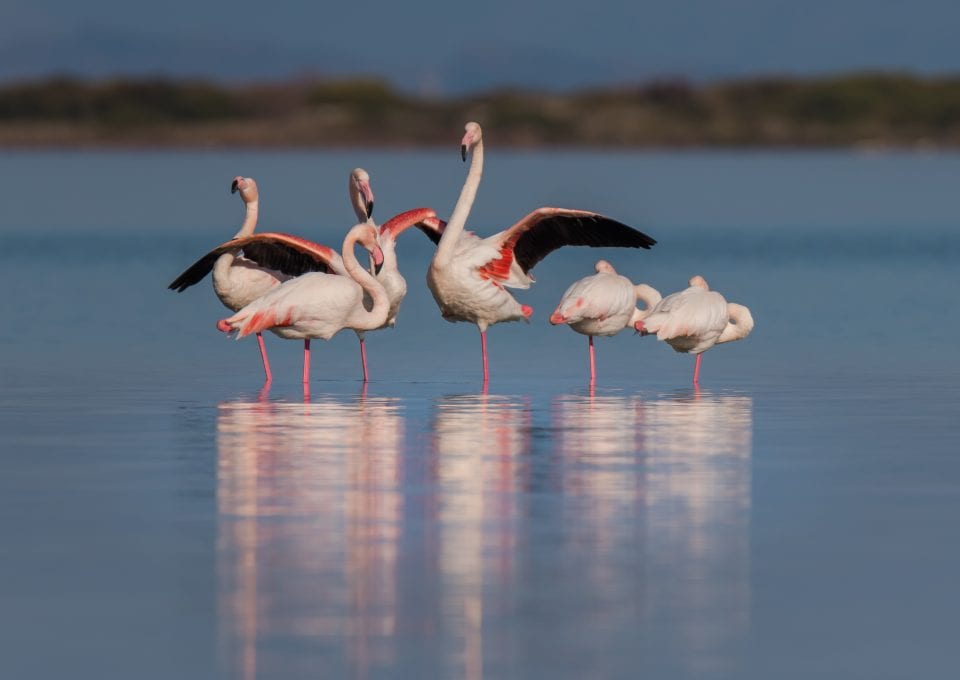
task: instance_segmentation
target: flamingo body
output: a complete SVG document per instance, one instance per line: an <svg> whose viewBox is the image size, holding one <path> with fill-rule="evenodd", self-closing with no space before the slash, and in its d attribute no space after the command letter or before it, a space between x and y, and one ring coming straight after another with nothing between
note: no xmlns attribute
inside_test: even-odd
<svg viewBox="0 0 960 680"><path fill-rule="evenodd" d="M657 291L645 284L634 285L629 279L621 275L606 261L600 259L595 266L596 274L581 279L569 287L550 318L551 324L567 324L574 330L589 337L589 360L591 385L596 380L596 373L593 336L612 336L645 317L651 307L660 301L661 297ZM645 310L636 309L636 303L638 299L645 303Z"/></svg>
<svg viewBox="0 0 960 680"><path fill-rule="evenodd" d="M226 320L226 324L241 337L265 330L270 330L279 336L288 339L319 339L328 340L341 330L359 325L358 309L362 310L363 290L353 279L342 275L319 273L308 273L290 280L250 303L236 314Z"/></svg>
<svg viewBox="0 0 960 680"><path fill-rule="evenodd" d="M692 285L687 289L667 296L651 309L649 314L641 321L644 334L656 334L657 338L666 342L677 352L697 354L707 350L716 343L729 321L726 299L720 293L702 288L696 285Z"/></svg>
<svg viewBox="0 0 960 680"><path fill-rule="evenodd" d="M596 266L597 273L591 276L585 277L574 283L568 288L550 319L552 324L567 324L570 328L579 333L592 336L611 336L618 333L630 324L636 311L636 292L633 284L627 277L617 274L613 267L601 259Z"/></svg>
<svg viewBox="0 0 960 680"><path fill-rule="evenodd" d="M677 352L695 354L697 358L693 383L698 384L701 354L715 345L746 338L754 327L754 321L748 308L742 305L727 302L721 294L710 290L706 281L700 276L695 276L690 279L688 288L665 297L650 310L643 319L636 321L634 327L643 335L656 334L657 338L666 342Z"/></svg>
<svg viewBox="0 0 960 680"><path fill-rule="evenodd" d="M483 255L483 248L467 249L464 258L456 256L449 266L441 268L431 267L428 273L427 283L444 319L451 322L463 321L473 323L483 332L492 324L508 321L523 320L530 316L529 307L522 306L510 293L505 290L504 285L483 276L475 263L478 254Z"/></svg>

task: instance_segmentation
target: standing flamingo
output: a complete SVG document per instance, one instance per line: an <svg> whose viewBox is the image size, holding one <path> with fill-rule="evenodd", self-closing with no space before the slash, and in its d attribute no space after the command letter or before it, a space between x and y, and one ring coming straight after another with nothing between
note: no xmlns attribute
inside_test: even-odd
<svg viewBox="0 0 960 680"><path fill-rule="evenodd" d="M612 336L645 317L649 310L661 300L659 292L645 284L634 285L627 277L618 274L612 265L601 259L595 265L596 274L578 280L568 288L549 320L551 324L568 324L574 331L589 336L590 384L595 382L594 336ZM641 310L636 308L637 299L644 303L645 309Z"/></svg>
<svg viewBox="0 0 960 680"><path fill-rule="evenodd" d="M446 223L437 217L434 210L427 208L418 208L400 213L383 224L379 230L379 242L383 255L383 263L375 267L371 261L371 270L386 291L390 304L388 315L383 327L394 327L399 308L407 292L407 284L398 267L396 252L396 240L402 232L415 225L428 236L434 243L438 243ZM357 330L360 342L362 366L364 382L368 381L368 374L364 338L364 331ZM364 304L369 307L371 301L365 297Z"/></svg>
<svg viewBox="0 0 960 680"><path fill-rule="evenodd" d="M211 250L192 265L171 283L169 288L180 292L203 279L222 257L242 251L244 261L249 269L261 268L276 272L275 276L281 281L310 272L322 272L347 275L340 255L330 248L299 237L281 233L269 232L254 234L252 226L247 232L241 231L235 238ZM417 226L437 242L444 223L431 211L422 209L400 214L384 224L383 230L390 226L387 248L392 258L392 268L386 259L380 274L392 280L397 277L394 238L409 226ZM361 168L356 168L350 174L348 186L350 201L359 222L373 224L372 217L374 198L369 174ZM359 332L364 381L368 379L363 333ZM228 305L235 312L270 289L266 288L258 295L253 295L235 307ZM405 291L405 283L396 303L391 296L392 321ZM258 341L266 358L262 336L258 333ZM396 288L384 283L389 293ZM267 367L268 383L271 375ZM305 343L305 354L309 351Z"/></svg>
<svg viewBox="0 0 960 680"><path fill-rule="evenodd" d="M656 334L658 339L666 341L677 352L692 353L697 355L693 380L694 385L699 385L699 376L702 353L717 344L744 339L754 328L754 321L748 307L733 303L728 303L722 295L709 289L708 284L702 276L696 275L689 280L689 288L667 296L649 310L643 319L635 322L634 328L643 335Z"/></svg>
<svg viewBox="0 0 960 680"><path fill-rule="evenodd" d="M500 322L530 319L533 309L519 303L504 288L528 288L533 281L529 273L533 266L555 249L565 245L631 247L648 249L656 243L654 239L622 223L593 212L547 207L537 209L509 228L484 239L464 230L482 176L483 156L482 130L479 124L472 122L466 124L461 144L461 156L465 162L468 152L473 152L470 168L455 208L443 233L427 274L427 282L445 320L475 323L480 331L484 386L489 382L486 333L488 326Z"/></svg>
<svg viewBox="0 0 960 680"><path fill-rule="evenodd" d="M225 248L213 257L210 253L178 277L168 288L181 292L201 280L212 270L213 287L218 298L228 308L237 311L290 277L280 271L264 266L240 254L240 247ZM245 220L233 239L247 238L253 235L257 224L259 208L258 186L253 179L237 176L232 180L231 193L239 193L246 206ZM267 384L273 380L262 334L256 333ZM202 268L197 267L202 263Z"/></svg>
<svg viewBox="0 0 960 680"><path fill-rule="evenodd" d="M313 272L291 279L217 324L218 329L225 332L237 331L239 337L269 329L281 337L305 340L303 382L308 385L310 364L310 339L317 338L327 340L344 328L367 331L385 324L389 308L389 302L384 287L360 265L353 251L358 242L370 252L376 265L383 263L383 254L377 242L377 229L372 225L363 223L355 226L348 232L343 244L342 262L346 275ZM367 310L362 303L366 292L372 301L371 309Z"/></svg>

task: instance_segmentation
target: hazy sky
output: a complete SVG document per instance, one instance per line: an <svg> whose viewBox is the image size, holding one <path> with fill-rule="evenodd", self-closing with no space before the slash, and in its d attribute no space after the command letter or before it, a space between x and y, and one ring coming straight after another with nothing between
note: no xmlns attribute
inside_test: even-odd
<svg viewBox="0 0 960 680"><path fill-rule="evenodd" d="M446 0L371 2L264 0L169 0L146 2L131 0L5 0L0 7L0 79L7 80L57 72L103 75L122 73L188 74L240 80L302 74L377 74L411 90L458 91L499 84L560 88L594 83L629 82L660 76L703 78L754 73L802 73L877 68L932 72L960 71L960 3L955 0L621 0L486 0L469 3Z"/></svg>

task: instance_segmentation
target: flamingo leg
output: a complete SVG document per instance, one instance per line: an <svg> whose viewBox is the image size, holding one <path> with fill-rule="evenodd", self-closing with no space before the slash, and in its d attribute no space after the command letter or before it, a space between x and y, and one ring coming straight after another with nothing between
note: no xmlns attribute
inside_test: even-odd
<svg viewBox="0 0 960 680"><path fill-rule="evenodd" d="M364 338L360 337L360 349L362 365L363 381L365 384L368 380L368 373L365 346Z"/></svg>
<svg viewBox="0 0 960 680"><path fill-rule="evenodd" d="M593 335L589 336L589 352L590 374L590 382L592 385L595 381L595 363L594 344L594 340Z"/></svg>
<svg viewBox="0 0 960 680"><path fill-rule="evenodd" d="M488 361L487 352L486 333L484 329L480 334L481 338L483 374L483 380L485 386L488 382L489 378Z"/></svg>
<svg viewBox="0 0 960 680"><path fill-rule="evenodd" d="M303 376L303 382L306 386L309 382L310 364L310 338L304 340L304 353Z"/></svg>
<svg viewBox="0 0 960 680"><path fill-rule="evenodd" d="M697 354L694 373L693 382L694 385L699 385L699 375L702 356L702 352L701 354Z"/></svg>
<svg viewBox="0 0 960 680"><path fill-rule="evenodd" d="M265 383L268 384L272 382L272 375L267 354L262 336L262 333L258 332L256 335L265 374Z"/></svg>

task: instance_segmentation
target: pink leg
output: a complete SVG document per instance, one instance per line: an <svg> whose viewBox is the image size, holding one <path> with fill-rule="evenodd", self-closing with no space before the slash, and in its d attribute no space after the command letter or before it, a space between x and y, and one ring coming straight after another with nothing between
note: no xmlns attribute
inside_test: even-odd
<svg viewBox="0 0 960 680"><path fill-rule="evenodd" d="M305 385L309 384L310 362L310 339L304 339L304 354L303 377L303 382Z"/></svg>
<svg viewBox="0 0 960 680"><path fill-rule="evenodd" d="M488 383L489 379L487 348L485 331L481 331L482 360L483 366L483 380L485 386Z"/></svg>
<svg viewBox="0 0 960 680"><path fill-rule="evenodd" d="M362 365L363 381L365 384L368 380L368 373L365 346L364 338L360 337L360 349Z"/></svg>
<svg viewBox="0 0 960 680"><path fill-rule="evenodd" d="M697 355L696 359L694 376L693 381L694 385L699 385L699 375L702 356L702 353Z"/></svg>
<svg viewBox="0 0 960 680"><path fill-rule="evenodd" d="M261 332L256 334L265 374L265 382L268 384L272 382L272 375L267 354Z"/></svg>
<svg viewBox="0 0 960 680"><path fill-rule="evenodd" d="M595 365L594 344L594 340L593 336L589 336L589 351L590 373L590 381L592 385L595 381Z"/></svg>

